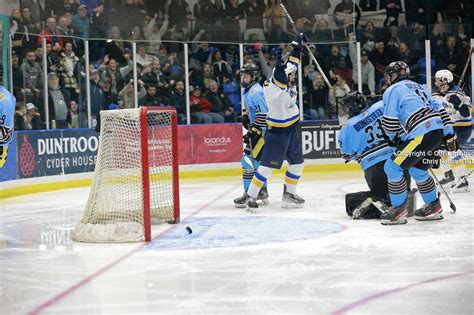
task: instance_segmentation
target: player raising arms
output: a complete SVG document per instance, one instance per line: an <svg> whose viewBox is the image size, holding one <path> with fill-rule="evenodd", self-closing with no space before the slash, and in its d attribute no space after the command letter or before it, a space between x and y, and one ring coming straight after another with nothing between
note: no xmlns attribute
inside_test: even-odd
<svg viewBox="0 0 474 315"><path fill-rule="evenodd" d="M367 108L366 98L360 92L353 92L344 97L343 103L348 113L350 118L340 132L338 140L340 145L341 155L346 161L356 160L361 166L365 176L366 181L370 191L364 191L346 194L346 213L355 219L366 218L366 219L379 218L381 214L386 208L385 204L390 205L387 176L384 171L385 160L389 159L395 150L383 132L381 122L384 110L384 105L382 100ZM412 214L414 210L414 193L408 192L408 204L409 212ZM408 172L404 171L405 179L409 188L410 178Z"/></svg>
<svg viewBox="0 0 474 315"><path fill-rule="evenodd" d="M304 160L301 141L298 135L297 127L300 116L300 112L296 100L297 93L295 84L297 67L300 62L302 43L307 40L304 34L300 33L292 43L293 49L287 61L282 60L281 51L277 50L276 63L272 77L264 83L264 93L268 108L267 120L268 128L265 138L265 144L260 165L253 178L248 190L247 210L253 213L258 206L256 199L260 190L264 185L274 169L280 169L285 159L289 162L289 166L285 178L284 190L282 200L282 207L287 208L303 207L305 200L296 194L296 188L304 167Z"/></svg>
<svg viewBox="0 0 474 315"><path fill-rule="evenodd" d="M443 220L441 203L438 198L434 181L427 170L433 165L426 163L426 159L432 157L439 148L443 141L450 152L457 148L457 142L448 115L444 109L427 91L423 86L407 79L410 73L408 65L402 61L389 63L383 76L388 87L382 96L385 107L381 125L391 141L398 143L396 152L385 162L384 169L388 178L388 185L392 207L388 211L381 215L382 224L401 224L406 223L406 215L407 185L402 171L407 170L416 183L425 204L419 209L415 211L415 220Z"/></svg>
<svg viewBox="0 0 474 315"><path fill-rule="evenodd" d="M8 153L8 146L11 141L13 135L14 125L14 117L16 100L14 96L4 87L0 85L0 168L2 168L6 162L7 157Z"/></svg>
<svg viewBox="0 0 474 315"><path fill-rule="evenodd" d="M234 199L234 205L238 208L245 208L248 198L247 190L254 175L255 171L258 167L264 143L264 133L267 127L266 118L268 110L262 87L258 81L260 73L258 67L254 64L247 63L240 70L242 90L244 102L244 108L242 116L242 123L247 132L244 136L244 143L246 144L241 162L243 174L243 182L244 192L243 196ZM268 200L268 192L265 182L258 195L257 200L261 201L265 204Z"/></svg>
<svg viewBox="0 0 474 315"><path fill-rule="evenodd" d="M435 81L434 85L438 89L433 93L433 97L444 106L454 126L454 131L457 137L457 141L461 145L465 144L471 136L472 128L472 108L470 99L463 90L459 89L453 82L453 74L448 70L438 70L435 75ZM441 165L445 177L439 182L444 185L455 181L455 175L458 184L453 183L453 187L457 187L452 192L469 192L469 185L466 176L466 172L465 165L461 151L457 150L451 154L443 155L443 159ZM450 169L452 165L453 170Z"/></svg>

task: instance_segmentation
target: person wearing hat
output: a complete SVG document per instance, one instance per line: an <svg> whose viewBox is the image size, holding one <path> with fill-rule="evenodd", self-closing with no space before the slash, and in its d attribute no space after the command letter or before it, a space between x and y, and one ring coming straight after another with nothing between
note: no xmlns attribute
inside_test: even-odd
<svg viewBox="0 0 474 315"><path fill-rule="evenodd" d="M27 125L27 129L35 130L39 130L42 129L41 115L39 114L38 109L33 103L27 103L26 107L27 109L26 117Z"/></svg>
<svg viewBox="0 0 474 315"><path fill-rule="evenodd" d="M87 13L87 7L85 4L81 4L78 8L77 13L72 17L72 21L71 26L74 31L75 35L76 36L84 38L88 38L89 36L90 21L89 17Z"/></svg>
<svg viewBox="0 0 474 315"><path fill-rule="evenodd" d="M361 73L362 91L364 95L370 95L372 98L376 96L375 89L375 69L372 63L369 59L368 52L366 49L361 49ZM349 55L353 66L352 73L352 78L356 86L358 83L358 67L356 53L356 46L355 42L349 42Z"/></svg>

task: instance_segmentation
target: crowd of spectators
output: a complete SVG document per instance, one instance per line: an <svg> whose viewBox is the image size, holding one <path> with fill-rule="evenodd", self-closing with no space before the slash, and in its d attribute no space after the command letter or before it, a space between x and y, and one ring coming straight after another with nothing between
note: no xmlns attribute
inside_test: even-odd
<svg viewBox="0 0 474 315"><path fill-rule="evenodd" d="M57 128L87 127L86 102L86 70L90 76L91 112L94 119L102 109L129 108L134 106L132 42L137 42L138 101L140 106L175 106L179 115L179 123L187 123L186 98L190 101L191 123L217 123L238 121L241 110L238 43L245 42L244 61L258 64L263 80L270 77L275 63L270 51L276 45L287 51L293 35L278 0L19 0L19 8L11 11L10 28L12 51L11 62L14 92L18 102L16 119L19 129L39 129L45 126L45 111L44 92L48 90L49 118ZM389 62L402 59L410 65L412 80L425 84L426 64L434 70L447 67L459 78L469 48L472 31L472 1L384 0L335 0L300 0L288 2L288 8L294 19L297 30L305 32L311 41L309 46L333 86L329 90L313 61L303 53L303 105L305 119L323 119L336 118L341 114L340 101L349 91L357 89L358 82L355 40L361 43L361 68L363 93L376 101L383 87L383 73ZM90 69L85 68L84 39L89 39ZM425 60L424 40L431 39L431 60ZM184 54L183 41L190 42L188 56ZM189 61L189 78L185 78L185 58ZM43 38L46 42L46 61L43 61ZM185 91L185 80L189 80L189 96ZM383 16L381 20L370 20L378 14ZM47 86L43 86L45 71L47 76Z"/></svg>

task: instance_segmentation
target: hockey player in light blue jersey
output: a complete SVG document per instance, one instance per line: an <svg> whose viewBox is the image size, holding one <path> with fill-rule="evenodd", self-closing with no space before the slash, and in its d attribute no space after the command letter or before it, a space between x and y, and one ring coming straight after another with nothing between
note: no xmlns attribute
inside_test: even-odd
<svg viewBox="0 0 474 315"><path fill-rule="evenodd" d="M240 69L241 81L244 104L244 110L242 116L242 123L247 132L244 138L245 147L243 156L241 160L244 192L242 196L234 199L234 205L238 208L245 208L248 197L247 192L248 188L257 168L258 168L264 144L264 135L267 126L266 122L266 118L268 110L262 87L258 81L260 74L258 67L254 64L246 64ZM256 198L264 204L268 202L268 194L266 182Z"/></svg>
<svg viewBox="0 0 474 315"><path fill-rule="evenodd" d="M408 79L409 73L409 66L405 62L399 61L388 64L384 75L385 83L389 86L382 96L385 107L382 122L382 127L391 141L398 143L396 152L385 162L384 169L388 178L388 185L392 207L385 213L381 217L383 224L401 224L406 223L406 214L407 184L403 175L403 170L408 170L411 176L415 181L425 204L419 209L415 211L415 219L420 220L439 220L443 218L441 204L438 198L434 181L428 172L431 166L431 158L436 155L443 141L449 151L456 150L458 146L448 114L444 109L427 91L423 86Z"/></svg>
<svg viewBox="0 0 474 315"><path fill-rule="evenodd" d="M365 176L366 181L370 191L364 191L346 194L346 212L354 219L358 219L363 218L367 219L374 218L379 218L383 210L373 204L377 202L382 202L381 206L385 209L387 204L390 206L387 176L384 171L384 163L393 153L396 149L389 142L383 132L381 121L384 111L384 106L382 100L367 108L366 98L360 92L354 92L349 94L344 98L343 103L346 108L350 118L345 125L340 131L338 140L340 145L341 155L347 162L353 160L357 161L361 166ZM410 202L409 208L413 209L412 201L414 201L413 194L409 192ZM410 177L406 171L405 178L409 186Z"/></svg>
<svg viewBox="0 0 474 315"><path fill-rule="evenodd" d="M0 168L2 168L6 162L7 157L8 153L8 146L11 141L13 135L14 127L14 117L16 101L15 97L4 87L0 85Z"/></svg>
<svg viewBox="0 0 474 315"><path fill-rule="evenodd" d="M304 167L304 160L301 142L297 129L300 113L296 99L296 88L295 84L297 68L301 57L301 48L306 36L301 32L292 43L293 50L287 60L282 59L281 51L276 50L276 64L271 78L264 83L264 93L268 108L267 120L268 128L265 137L265 144L260 165L251 182L248 191L247 211L254 212L258 206L256 199L260 190L264 185L274 169L280 169L284 160L288 160L289 166L285 178L282 201L282 207L287 208L304 207L305 200L296 194L296 188Z"/></svg>

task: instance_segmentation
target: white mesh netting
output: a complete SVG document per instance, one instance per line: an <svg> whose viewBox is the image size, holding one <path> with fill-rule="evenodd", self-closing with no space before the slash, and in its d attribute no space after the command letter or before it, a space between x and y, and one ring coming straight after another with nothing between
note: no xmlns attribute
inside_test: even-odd
<svg viewBox="0 0 474 315"><path fill-rule="evenodd" d="M93 182L82 220L76 227L72 234L72 240L86 242L131 242L144 240L144 225L149 223L144 221L144 194L149 193L151 223L155 223L166 221L175 221L173 198L173 161L171 115L170 111L151 110L147 112L148 158L149 190L144 188L142 174L142 153L140 115L145 113L139 109L101 111L101 128L99 149Z"/></svg>

